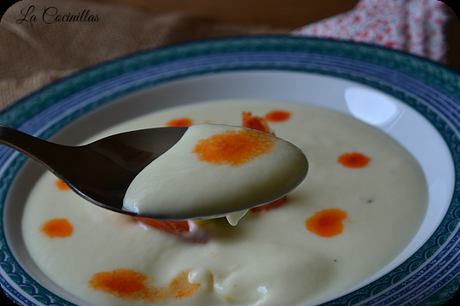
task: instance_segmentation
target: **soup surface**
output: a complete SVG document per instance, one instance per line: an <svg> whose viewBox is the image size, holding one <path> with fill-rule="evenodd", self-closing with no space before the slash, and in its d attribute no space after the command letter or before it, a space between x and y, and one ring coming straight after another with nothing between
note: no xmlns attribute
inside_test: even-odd
<svg viewBox="0 0 460 306"><path fill-rule="evenodd" d="M50 173L44 173L30 194L23 217L22 228L27 249L38 266L52 280L69 292L93 305L101 306L166 304L172 305L311 305L325 301L358 285L383 268L399 254L415 235L425 214L427 202L427 188L423 172L411 155L381 131L340 113L302 104L253 100L208 102L163 110L121 124L95 136L90 141L116 132L167 125L187 125L205 123L245 125L271 132L299 147L307 156L310 169L305 180L280 201L249 211L236 226L231 226L224 218L203 221L159 222L136 219L108 211L86 202L63 185ZM253 179L260 179L260 173L253 172Z"/></svg>

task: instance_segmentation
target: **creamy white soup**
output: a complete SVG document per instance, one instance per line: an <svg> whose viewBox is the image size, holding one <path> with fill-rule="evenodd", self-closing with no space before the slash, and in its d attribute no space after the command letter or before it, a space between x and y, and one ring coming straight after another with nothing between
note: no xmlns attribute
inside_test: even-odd
<svg viewBox="0 0 460 306"><path fill-rule="evenodd" d="M308 162L304 154L292 144L268 133L252 129L219 124L199 124L189 127L180 140L165 153L148 165L137 175L129 186L123 201L124 210L147 216L154 216L169 219L201 219L227 215L232 212L238 212L235 220L233 220L234 213L229 218L230 223L236 223L240 216L242 217L249 208L265 204L282 197L302 182L308 172Z"/></svg>
<svg viewBox="0 0 460 306"><path fill-rule="evenodd" d="M414 237L426 212L427 188L424 174L415 159L396 142L380 131L344 114L308 105L273 101L214 101L162 110L118 125L93 137L90 141L118 132L159 126L192 125L206 123L239 125L269 132L296 145L305 153L309 162L308 176L299 186L277 201L249 210L234 227L223 218L199 221L158 221L134 218L108 211L89 203L70 191L50 173L44 173L32 191L26 204L22 225L26 247L39 268L63 289L95 306L140 305L281 305L288 306L317 304L340 294L368 279L392 261ZM264 180L262 173L255 171L251 174L252 180ZM217 180L226 175L223 171L215 174Z"/></svg>

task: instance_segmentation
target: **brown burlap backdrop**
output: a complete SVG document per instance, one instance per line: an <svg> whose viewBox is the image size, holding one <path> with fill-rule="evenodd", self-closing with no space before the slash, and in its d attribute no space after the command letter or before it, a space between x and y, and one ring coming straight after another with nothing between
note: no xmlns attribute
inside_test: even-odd
<svg viewBox="0 0 460 306"><path fill-rule="evenodd" d="M53 81L83 68L108 60L139 51L186 41L226 36L260 34L286 34L288 30L263 27L249 27L218 23L211 20L183 14L167 14L157 15L128 7L106 5L84 1L52 0L25 0L15 4L6 12L1 21L0 28L0 110L37 89ZM80 20L71 22L53 21L57 15L65 15L69 13L88 17L97 15L100 21L92 22ZM47 17L43 20L43 12L48 8Z"/></svg>

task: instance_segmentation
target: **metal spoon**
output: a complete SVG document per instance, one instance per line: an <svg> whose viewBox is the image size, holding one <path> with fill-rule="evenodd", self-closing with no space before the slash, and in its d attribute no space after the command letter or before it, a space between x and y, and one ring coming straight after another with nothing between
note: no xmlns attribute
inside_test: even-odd
<svg viewBox="0 0 460 306"><path fill-rule="evenodd" d="M124 214L140 216L134 213L122 210L124 194L134 178L142 169L169 149L186 133L187 127L173 127L155 128L140 130L113 135L83 146L65 146L45 141L4 125L0 125L0 143L18 151L42 164L53 173L75 192L87 200L101 207Z"/></svg>

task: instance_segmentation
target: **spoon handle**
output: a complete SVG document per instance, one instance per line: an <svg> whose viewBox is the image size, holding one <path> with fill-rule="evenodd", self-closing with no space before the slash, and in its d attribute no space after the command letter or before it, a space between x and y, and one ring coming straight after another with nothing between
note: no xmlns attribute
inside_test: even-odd
<svg viewBox="0 0 460 306"><path fill-rule="evenodd" d="M66 147L43 140L9 127L0 124L0 143L20 152L21 153L37 161L45 166L50 170L54 172L49 165L50 161L52 163L66 152Z"/></svg>

